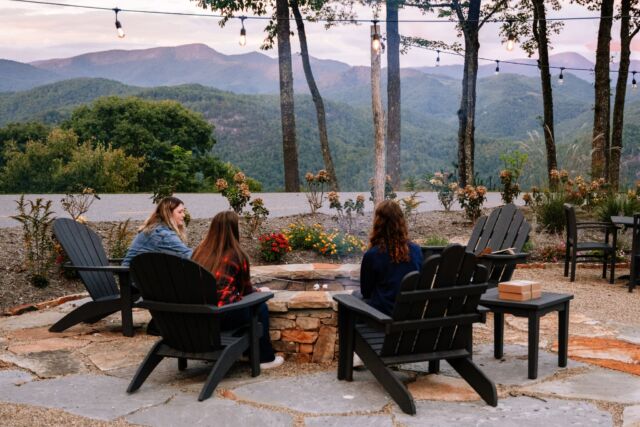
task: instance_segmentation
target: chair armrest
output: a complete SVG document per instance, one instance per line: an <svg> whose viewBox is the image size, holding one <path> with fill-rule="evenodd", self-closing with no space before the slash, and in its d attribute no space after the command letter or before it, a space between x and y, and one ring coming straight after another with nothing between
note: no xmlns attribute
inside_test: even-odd
<svg viewBox="0 0 640 427"><path fill-rule="evenodd" d="M215 307L213 312L219 314L225 313L230 311L234 311L249 308L258 305L274 297L274 294L270 292L252 292L252 293L242 297L240 301L225 305L221 307Z"/></svg>
<svg viewBox="0 0 640 427"><path fill-rule="evenodd" d="M377 322L384 324L390 323L394 320L389 316L369 305L362 300L350 294L338 294L333 296L333 299L338 302L339 308L343 307Z"/></svg>
<svg viewBox="0 0 640 427"><path fill-rule="evenodd" d="M209 304L186 304L170 303L154 301L145 301L144 299L136 306L143 308L160 311L197 314L207 314L218 315L229 312L248 308L259 304L266 301L274 296L271 292L254 292L244 297L241 301L219 307Z"/></svg>
<svg viewBox="0 0 640 427"><path fill-rule="evenodd" d="M587 229L591 228L596 229L600 228L603 229L616 229L620 228L620 227L612 223L602 222L581 222L583 223L578 223L576 226L577 229Z"/></svg>
<svg viewBox="0 0 640 427"><path fill-rule="evenodd" d="M528 253L517 253L515 254L488 254L482 255L477 258L481 259L485 259L498 262L510 263L513 262L517 263L522 262L531 255Z"/></svg>
<svg viewBox="0 0 640 427"><path fill-rule="evenodd" d="M129 266L78 266L72 265L68 263L63 264L63 268L72 270L81 271L90 271L120 273L129 272Z"/></svg>
<svg viewBox="0 0 640 427"><path fill-rule="evenodd" d="M477 308L477 313L481 315L481 319L480 322L482 323L486 323L486 319L487 315L490 311L490 309L484 306L480 305L478 305Z"/></svg>

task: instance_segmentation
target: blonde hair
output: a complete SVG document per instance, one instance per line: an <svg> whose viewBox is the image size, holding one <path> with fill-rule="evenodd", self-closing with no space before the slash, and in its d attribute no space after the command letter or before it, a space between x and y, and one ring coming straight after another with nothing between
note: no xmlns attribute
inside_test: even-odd
<svg viewBox="0 0 640 427"><path fill-rule="evenodd" d="M159 225L162 224L167 226L174 231L183 242L187 241L185 224L178 225L174 222L172 214L175 209L184 203L178 198L170 196L162 199L157 205L155 210L138 230L147 234L148 234Z"/></svg>
<svg viewBox="0 0 640 427"><path fill-rule="evenodd" d="M246 269L242 268L240 269L246 281L249 281L249 260L247 255L241 247L239 240L239 236L238 215L232 211L223 211L214 216L211 223L207 234L203 240L193 251L192 260L198 263L206 269L214 274L224 263L226 258L234 259L242 266L246 265Z"/></svg>

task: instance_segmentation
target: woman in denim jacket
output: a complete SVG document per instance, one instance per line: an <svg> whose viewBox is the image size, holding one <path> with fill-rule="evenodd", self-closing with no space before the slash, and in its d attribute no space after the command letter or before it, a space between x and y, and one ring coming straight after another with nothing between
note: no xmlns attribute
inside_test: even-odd
<svg viewBox="0 0 640 427"><path fill-rule="evenodd" d="M192 250L185 245L186 237L184 220L185 212L184 203L179 199L175 197L166 197L159 202L155 210L139 230L138 234L133 241L121 265L130 265L131 260L137 255L148 252L160 252L174 254L186 258L190 258L192 254Z"/></svg>

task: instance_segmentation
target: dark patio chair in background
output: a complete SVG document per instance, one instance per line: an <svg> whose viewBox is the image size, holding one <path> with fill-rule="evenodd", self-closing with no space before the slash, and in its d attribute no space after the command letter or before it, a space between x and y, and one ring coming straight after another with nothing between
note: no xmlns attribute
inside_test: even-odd
<svg viewBox="0 0 640 427"><path fill-rule="evenodd" d="M632 292L635 287L640 283L640 213L634 215L633 227L632 232L632 245L631 258L630 273L629 292Z"/></svg>
<svg viewBox="0 0 640 427"><path fill-rule="evenodd" d="M609 283L613 283L614 279L616 256L615 252L617 241L617 227L613 224L609 222L577 222L575 208L572 204L564 204L564 209L566 221L566 243L564 273L565 278L569 275L569 266L571 266L570 282L575 281L575 271L577 262L585 262L597 260L601 260L603 267L602 277L606 279L607 265L609 261L611 265L611 270ZM578 230L599 230L603 232L604 241L589 241L579 242ZM610 234L612 237L611 243L609 240Z"/></svg>
<svg viewBox="0 0 640 427"><path fill-rule="evenodd" d="M480 262L489 269L489 287L495 287L500 282L510 280L517 263L522 262L527 258L528 254L522 252L525 244L528 239L531 227L520 210L513 204L507 204L492 211L489 216L483 216L478 219L473 229L472 234L466 246L466 250L473 253L480 258ZM423 246L422 250L425 259L434 254L441 253L444 247L430 246ZM515 254L482 254L487 251L492 252L504 250L512 248Z"/></svg>
<svg viewBox="0 0 640 427"><path fill-rule="evenodd" d="M209 398L217 385L233 364L248 350L253 377L260 374L259 351L259 340L262 330L258 320L258 307L274 295L268 292L254 292L244 297L241 301L219 307L215 279L210 273L194 262L174 255L159 253L147 253L136 256L131 262L131 272L143 298L137 306L149 309L161 337L151 349L135 374L127 390L130 394L138 389L164 357L178 358L178 369L186 370L188 359L215 361L199 396L200 401ZM250 323L238 326L236 330L222 331L220 326L222 314L245 309L251 310Z"/></svg>
<svg viewBox="0 0 640 427"><path fill-rule="evenodd" d="M472 361L472 324L481 321L483 316L477 309L480 296L487 290L487 268L477 264L477 258L460 245L450 245L443 250L441 254L432 256L423 264L421 273L413 272L404 277L391 317L385 315L354 296L342 294L333 296L338 303L339 331L339 349L338 380L353 381L353 354L355 350L366 366L405 413L416 414L414 400L405 386L387 366L391 365L427 361L436 363L445 359L474 389L489 405L497 406L497 397L495 385Z"/></svg>
<svg viewBox="0 0 640 427"><path fill-rule="evenodd" d="M129 268L110 264L121 260L109 259L103 247L101 238L87 226L68 218L57 218L53 224L53 231L56 238L71 261L65 268L76 270L92 300L76 308L50 327L49 332L60 332L81 322L94 323L115 312L121 311L122 317L123 335L128 336L133 336L132 309L133 300L138 298L138 294L132 295L129 277ZM120 292L114 275L119 275Z"/></svg>

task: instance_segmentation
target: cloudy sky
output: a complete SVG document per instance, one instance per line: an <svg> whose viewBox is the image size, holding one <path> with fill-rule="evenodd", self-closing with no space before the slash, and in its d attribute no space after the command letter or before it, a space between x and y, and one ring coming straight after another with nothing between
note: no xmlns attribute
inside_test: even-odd
<svg viewBox="0 0 640 427"><path fill-rule="evenodd" d="M88 52L113 49L134 49L195 43L204 43L225 54L245 53L259 49L265 21L247 20L245 24L248 39L245 48L238 45L239 21L231 21L222 29L215 18L207 17L192 17L120 12L120 19L127 36L123 39L116 38L113 12L92 10L0 0L0 58L26 62L42 59L66 57ZM326 31L321 23L306 23L311 56L336 60L355 65L369 65L369 24L339 26ZM598 21L568 21L562 33L553 37L554 52L577 52L593 61ZM59 0L63 3L127 9L212 14L198 8L196 2L184 0ZM434 40L456 41L456 32L453 23L420 23L400 23L400 32L404 35L418 36ZM481 56L503 60L521 58L526 55L517 48L508 53L498 38L498 24L487 24L480 33ZM435 54L421 49L413 49L401 57L401 66L435 65ZM592 16L596 14L579 6L566 3L562 11L550 13L549 17ZM433 15L423 15L410 8L401 11L399 19L435 19ZM360 19L373 19L373 10L361 7L357 12ZM442 55L441 64L462 62L460 58ZM632 59L640 59L640 41L632 53ZM295 37L292 45L294 52L300 51ZM268 55L275 56L275 51L267 51ZM614 35L619 30L614 26Z"/></svg>

